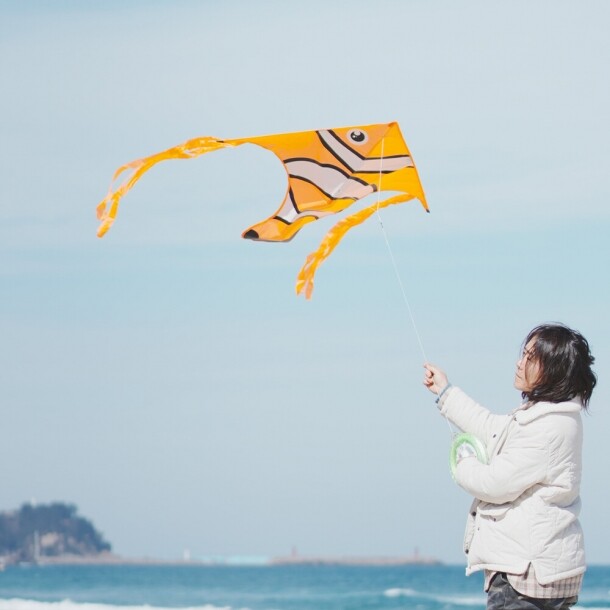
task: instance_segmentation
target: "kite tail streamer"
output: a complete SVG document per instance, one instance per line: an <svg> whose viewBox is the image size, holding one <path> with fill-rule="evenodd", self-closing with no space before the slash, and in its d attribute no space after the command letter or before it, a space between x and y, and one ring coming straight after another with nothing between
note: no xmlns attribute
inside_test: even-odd
<svg viewBox="0 0 610 610"><path fill-rule="evenodd" d="M304 290L306 299L310 299L313 291L314 283L314 277L318 267L332 252L341 240L347 231L363 222L379 209L395 204L408 201L414 198L412 195L402 194L390 198L367 207L354 214L343 219L330 229L324 238L317 250L309 255L306 260L297 277L296 288L296 293L301 294Z"/></svg>
<svg viewBox="0 0 610 610"><path fill-rule="evenodd" d="M235 146L233 143L206 136L192 139L159 153L143 158L135 160L120 167L114 174L109 192L97 207L97 217L101 222L97 234L101 239L112 225L116 217L120 200L136 183L146 172L159 162L171 159L183 159L194 158L227 146ZM122 184L113 189L113 185L120 176L129 169L132 173L124 178ZM108 204L110 204L110 209L106 211Z"/></svg>

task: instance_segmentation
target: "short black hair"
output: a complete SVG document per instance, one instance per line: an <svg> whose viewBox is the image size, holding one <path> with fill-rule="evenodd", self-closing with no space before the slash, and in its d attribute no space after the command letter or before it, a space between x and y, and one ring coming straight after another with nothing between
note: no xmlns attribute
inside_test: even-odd
<svg viewBox="0 0 610 610"><path fill-rule="evenodd" d="M524 342L524 346L533 340L531 355L539 364L540 371L532 389L522 393L523 398L533 402L545 401L555 403L567 401L579 395L586 410L598 378L591 368L595 360L590 351L588 342L579 332L559 323L541 324L531 330Z"/></svg>

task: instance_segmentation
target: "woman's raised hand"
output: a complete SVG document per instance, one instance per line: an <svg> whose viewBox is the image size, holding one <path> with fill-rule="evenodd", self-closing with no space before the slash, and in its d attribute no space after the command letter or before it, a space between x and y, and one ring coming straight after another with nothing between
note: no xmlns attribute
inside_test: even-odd
<svg viewBox="0 0 610 610"><path fill-rule="evenodd" d="M434 394L438 394L449 384L446 374L441 369L430 363L426 363L424 366L425 371L423 384Z"/></svg>

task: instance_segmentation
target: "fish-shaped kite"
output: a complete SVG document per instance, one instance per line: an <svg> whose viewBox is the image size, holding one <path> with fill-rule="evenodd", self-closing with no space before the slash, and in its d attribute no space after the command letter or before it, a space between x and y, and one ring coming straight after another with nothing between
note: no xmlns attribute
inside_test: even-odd
<svg viewBox="0 0 610 610"><path fill-rule="evenodd" d="M327 258L348 230L366 219L380 208L417 198L428 212L426 200L413 160L397 123L357 126L223 140L207 136L196 138L162 152L125 164L114 173L113 184L125 172L130 171L119 186L110 190L96 210L101 223L97 236L102 237L114 223L120 200L149 169L158 162L170 159L193 158L215 150L249 143L260 146L274 153L282 162L288 178L285 196L278 210L271 216L245 230L241 237L252 240L278 242L291 240L303 226L322 217L340 212L359 200L374 192L393 191L399 194L375 203L340 221L329 231L316 251L309 255L297 278L296 290L298 295L304 291L307 299L311 297L315 272L320 263Z"/></svg>

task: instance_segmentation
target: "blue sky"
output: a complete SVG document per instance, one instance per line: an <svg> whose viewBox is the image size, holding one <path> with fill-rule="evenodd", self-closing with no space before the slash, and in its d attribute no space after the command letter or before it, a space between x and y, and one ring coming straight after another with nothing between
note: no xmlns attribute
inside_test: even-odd
<svg viewBox="0 0 610 610"><path fill-rule="evenodd" d="M118 165L197 136L237 137L398 120L417 164L432 213L411 202L383 212L383 219L428 358L446 368L451 380L496 412L508 411L520 401L511 383L521 340L536 323L559 319L587 335L597 360L599 383L586 421L583 517L590 562L610 562L605 542L608 496L605 456L610 393L605 373L610 365L608 149L610 93L607 3L442 1L258 2L23 2L0 1L1 132L0 229L0 396L4 421L0 457L3 467L1 508L14 508L28 499L74 501L123 555L175 558L187 547L194 554L288 554L294 544L302 554L425 554L458 564L468 496L452 483L448 469L449 431L421 383L422 358L376 219L350 232L319 272L312 302L294 296L295 274L335 219L310 225L288 244L256 244L239 239L242 230L276 210L285 189L283 169L272 155L254 145L155 167L124 200L115 226L103 240L96 239L95 209Z"/></svg>

